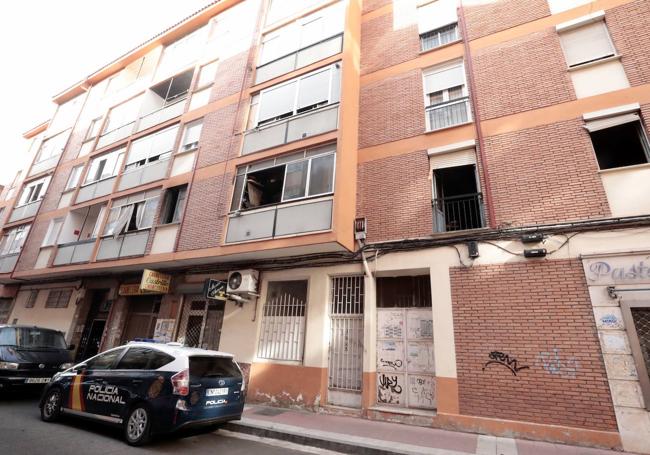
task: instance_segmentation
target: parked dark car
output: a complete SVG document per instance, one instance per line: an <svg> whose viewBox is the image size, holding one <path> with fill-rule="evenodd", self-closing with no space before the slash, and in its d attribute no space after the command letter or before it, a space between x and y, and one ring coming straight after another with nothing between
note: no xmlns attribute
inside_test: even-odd
<svg viewBox="0 0 650 455"><path fill-rule="evenodd" d="M131 445L144 445L153 434L167 433L190 426L217 426L231 420L239 420L243 411L245 396L245 382L240 369L231 354L194 348L185 347L177 343L130 342L126 345L108 350L56 375L44 391L40 403L42 420L49 422L56 420L63 414L91 419L123 427L125 440Z"/></svg>
<svg viewBox="0 0 650 455"><path fill-rule="evenodd" d="M4 391L10 388L21 386L30 386L47 384L55 374L72 366L70 349L66 343L63 333L55 330L34 326L0 325L0 388Z"/></svg>

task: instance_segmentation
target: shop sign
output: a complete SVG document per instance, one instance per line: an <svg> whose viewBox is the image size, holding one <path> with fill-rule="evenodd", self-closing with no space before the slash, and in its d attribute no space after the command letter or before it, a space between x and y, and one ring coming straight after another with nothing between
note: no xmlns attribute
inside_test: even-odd
<svg viewBox="0 0 650 455"><path fill-rule="evenodd" d="M585 259L583 263L585 274L589 285L637 284L643 284L650 283L650 255L638 255L636 256L620 256L596 258Z"/></svg>
<svg viewBox="0 0 650 455"><path fill-rule="evenodd" d="M146 291L140 289L140 283L137 284L123 284L119 286L118 293L121 296L128 296L147 295L158 294L154 292Z"/></svg>
<svg viewBox="0 0 650 455"><path fill-rule="evenodd" d="M162 273L152 270L144 269L142 279L140 285L141 290L155 293L164 294L168 293L171 285L171 275Z"/></svg>
<svg viewBox="0 0 650 455"><path fill-rule="evenodd" d="M210 300L225 301L227 300L226 291L226 282L218 280L212 279L205 280L204 291L205 298Z"/></svg>

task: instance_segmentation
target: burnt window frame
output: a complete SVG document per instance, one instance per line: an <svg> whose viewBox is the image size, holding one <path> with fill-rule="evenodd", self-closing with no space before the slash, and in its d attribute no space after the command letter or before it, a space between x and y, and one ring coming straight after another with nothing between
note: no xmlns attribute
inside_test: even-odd
<svg viewBox="0 0 650 455"><path fill-rule="evenodd" d="M647 128L640 115L638 120L630 121L593 131L587 131L597 165L600 171L607 171L628 168L634 166L638 166L650 164L650 140ZM602 167L599 158L599 154L592 134L601 132L624 125L628 125L633 124L636 128L640 144L646 160L644 163L639 163L610 167Z"/></svg>
<svg viewBox="0 0 650 455"><path fill-rule="evenodd" d="M645 409L650 411L650 371L647 366L642 352L640 343L632 314L632 310L638 308L646 309L650 310L650 301L630 301L632 302L621 301L620 305L626 332L629 340L633 358L638 375L638 379L640 384L645 404Z"/></svg>

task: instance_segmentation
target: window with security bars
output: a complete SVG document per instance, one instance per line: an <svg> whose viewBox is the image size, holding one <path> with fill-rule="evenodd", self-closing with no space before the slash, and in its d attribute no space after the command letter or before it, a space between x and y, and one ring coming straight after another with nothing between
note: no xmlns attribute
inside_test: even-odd
<svg viewBox="0 0 650 455"><path fill-rule="evenodd" d="M33 308L35 305L39 292L38 290L32 290L29 295L25 303L25 308Z"/></svg>
<svg viewBox="0 0 650 455"><path fill-rule="evenodd" d="M305 280L297 281L281 281L269 282L266 301L263 308L260 336L257 356L261 358L277 360L302 361L303 357L306 319L307 288L309 283Z"/></svg>
<svg viewBox="0 0 650 455"><path fill-rule="evenodd" d="M650 411L650 304L646 302L622 302L621 307L633 356L638 374L639 381L644 398L646 409Z"/></svg>
<svg viewBox="0 0 650 455"><path fill-rule="evenodd" d="M72 293L72 289L64 289L60 290L51 290L48 295L47 302L46 300L45 308L66 308L70 299Z"/></svg>

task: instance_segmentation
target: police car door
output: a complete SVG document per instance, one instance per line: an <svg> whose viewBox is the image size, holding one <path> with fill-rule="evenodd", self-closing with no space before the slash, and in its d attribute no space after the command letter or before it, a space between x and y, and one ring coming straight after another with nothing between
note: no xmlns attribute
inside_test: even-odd
<svg viewBox="0 0 650 455"><path fill-rule="evenodd" d="M119 390L115 383L115 376L114 369L116 365L125 352L125 348L118 348L101 354L87 362L87 368L83 373L83 401L86 413L92 414L100 419L116 423L120 423L121 409L125 403L124 397L119 394Z"/></svg>

